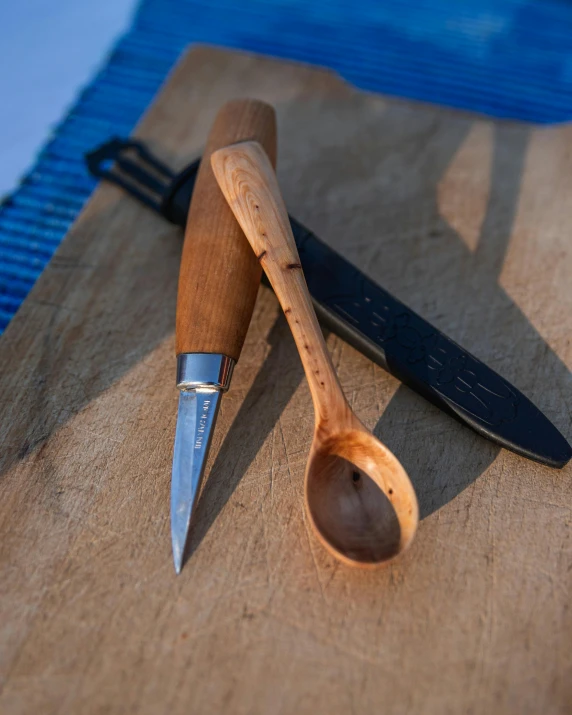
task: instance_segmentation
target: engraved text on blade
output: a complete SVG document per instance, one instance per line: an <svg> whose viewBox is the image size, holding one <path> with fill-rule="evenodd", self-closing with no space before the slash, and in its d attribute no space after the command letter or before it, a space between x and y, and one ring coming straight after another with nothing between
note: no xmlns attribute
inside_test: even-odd
<svg viewBox="0 0 572 715"><path fill-rule="evenodd" d="M203 412L199 420L199 426L197 430L197 436L194 447L196 450L201 448L203 444L206 421L210 407L211 401L206 399L203 405Z"/></svg>

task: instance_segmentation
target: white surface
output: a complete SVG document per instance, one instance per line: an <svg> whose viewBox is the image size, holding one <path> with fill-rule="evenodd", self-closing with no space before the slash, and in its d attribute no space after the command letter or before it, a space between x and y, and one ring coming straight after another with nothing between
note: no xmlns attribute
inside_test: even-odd
<svg viewBox="0 0 572 715"><path fill-rule="evenodd" d="M59 121L73 102L78 92L90 79L98 68L105 60L115 41L128 27L137 2L132 0L0 0L0 197L14 189L22 175L32 166L37 153L44 143L50 131Z"/></svg>

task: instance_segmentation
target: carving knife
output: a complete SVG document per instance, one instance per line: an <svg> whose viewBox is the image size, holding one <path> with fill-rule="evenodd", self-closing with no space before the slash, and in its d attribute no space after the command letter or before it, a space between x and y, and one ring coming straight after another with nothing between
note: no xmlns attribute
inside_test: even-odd
<svg viewBox="0 0 572 715"><path fill-rule="evenodd" d="M550 420L519 390L398 300L337 253L294 218L289 217L309 290L320 322L442 410L488 439L518 454L553 467L562 468L572 457L572 448ZM184 225L193 191L198 161L192 163L177 175L150 154L144 144L135 140L112 139L86 156L88 167L93 175L115 183L175 224ZM108 160L115 160L118 170L105 168ZM136 155L136 164L128 158Z"/></svg>
<svg viewBox="0 0 572 715"><path fill-rule="evenodd" d="M180 391L173 459L171 494L171 529L174 564L178 574L182 568L192 512L199 492L222 395L229 387L233 369L240 355L252 314L261 276L261 268L216 182L210 163L210 153L228 144L253 138L261 143L275 166L276 156L276 123L273 107L254 100L235 100L224 105L215 119L197 175L194 191L188 214L179 276L176 321L177 384Z"/></svg>

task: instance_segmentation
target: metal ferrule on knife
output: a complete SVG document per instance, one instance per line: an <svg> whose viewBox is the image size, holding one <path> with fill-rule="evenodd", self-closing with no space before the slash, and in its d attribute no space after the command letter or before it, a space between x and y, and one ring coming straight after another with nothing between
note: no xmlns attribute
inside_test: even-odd
<svg viewBox="0 0 572 715"><path fill-rule="evenodd" d="M209 353L185 353L177 355L177 387L181 390L214 390L225 392L229 388L235 363L233 359L225 355Z"/></svg>

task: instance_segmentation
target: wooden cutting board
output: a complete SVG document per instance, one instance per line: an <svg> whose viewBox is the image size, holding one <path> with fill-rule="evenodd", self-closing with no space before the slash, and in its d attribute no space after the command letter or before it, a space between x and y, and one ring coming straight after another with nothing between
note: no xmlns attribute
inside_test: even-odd
<svg viewBox="0 0 572 715"><path fill-rule="evenodd" d="M327 714L568 713L572 708L572 540L571 536L572 468L555 471L503 451L446 417L332 334L327 338L342 382L357 415L386 442L408 469L418 493L423 518L414 547L394 565L375 572L354 571L335 562L315 540L303 516L303 472L312 434L313 407L292 340L272 292L262 287L244 351L218 421L211 462L192 533L192 557L179 578L173 572L169 529L169 487L177 401L173 332L181 233L112 186L98 188L0 342L0 551L0 712L5 713L138 713ZM276 105L279 124L279 176L290 212L373 278L521 388L571 438L572 191L572 125L537 129L357 92L328 71L203 46L184 56L136 131L160 157L179 168L199 154L219 105L233 96L255 96Z"/></svg>

